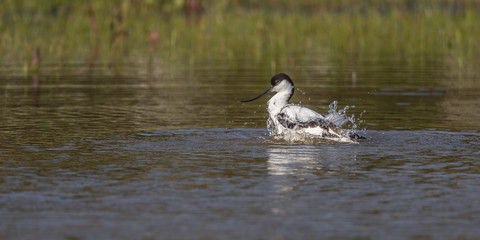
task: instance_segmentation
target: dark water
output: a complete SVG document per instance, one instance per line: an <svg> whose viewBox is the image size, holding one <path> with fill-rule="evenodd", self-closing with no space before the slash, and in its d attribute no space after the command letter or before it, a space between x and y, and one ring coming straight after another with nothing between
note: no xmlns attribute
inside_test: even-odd
<svg viewBox="0 0 480 240"><path fill-rule="evenodd" d="M358 144L345 144L325 141L312 144L290 144L270 140L266 128L266 97L250 104L240 104L236 100L252 98L266 89L272 73L254 65L206 63L194 68L148 71L148 67L138 63L121 66L97 65L91 68L83 64L45 65L38 76L24 76L18 66L1 66L0 102L0 239L259 239L366 238L475 239L480 237L480 123L480 87L477 73L460 73L441 59L424 59L417 64L393 58L373 58L347 65L333 60L279 67L274 72L287 72L299 88L292 100L326 114L331 102L337 100L340 107L356 105L347 111L358 117L361 112L368 139Z"/></svg>

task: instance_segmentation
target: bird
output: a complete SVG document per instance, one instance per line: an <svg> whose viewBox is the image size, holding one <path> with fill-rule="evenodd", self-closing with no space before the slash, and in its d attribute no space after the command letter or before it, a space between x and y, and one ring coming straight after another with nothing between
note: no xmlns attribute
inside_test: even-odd
<svg viewBox="0 0 480 240"><path fill-rule="evenodd" d="M333 139L346 142L354 142L362 137L354 133L353 134L341 128L320 114L306 107L300 105L289 103L294 93L295 87L293 82L287 74L283 73L277 73L270 79L271 87L258 96L250 100L240 101L245 103L256 100L270 92L277 93L267 101L268 106L267 108L269 115L267 122L267 127L272 137L277 137L296 135L302 135L299 137L309 137Z"/></svg>

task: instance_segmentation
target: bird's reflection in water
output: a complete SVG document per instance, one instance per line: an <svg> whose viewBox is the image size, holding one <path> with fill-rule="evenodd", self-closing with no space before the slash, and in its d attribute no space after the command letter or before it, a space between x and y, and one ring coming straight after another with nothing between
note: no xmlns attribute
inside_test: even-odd
<svg viewBox="0 0 480 240"><path fill-rule="evenodd" d="M268 170L270 175L288 175L303 176L314 175L319 176L325 174L338 173L348 169L355 163L356 157L356 153L342 150L338 145L327 146L305 145L272 145L268 150Z"/></svg>
<svg viewBox="0 0 480 240"><path fill-rule="evenodd" d="M271 145L267 152L268 158L267 169L268 169L272 200L271 212L276 215L284 215L300 206L291 205L293 199L314 198L323 194L322 192L338 191L340 184L358 172L358 164L356 160L356 155L354 151L344 149L338 145L327 146L311 145Z"/></svg>
<svg viewBox="0 0 480 240"><path fill-rule="evenodd" d="M275 146L268 149L268 171L270 175L288 175L303 174L307 174L312 172L312 168L321 168L321 166L318 166L315 161L318 157L313 150L308 147L292 146Z"/></svg>

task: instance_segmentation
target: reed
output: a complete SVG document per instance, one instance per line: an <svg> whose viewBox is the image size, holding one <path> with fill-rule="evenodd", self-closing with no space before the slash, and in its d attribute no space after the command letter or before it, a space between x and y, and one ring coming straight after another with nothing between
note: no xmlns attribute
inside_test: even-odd
<svg viewBox="0 0 480 240"><path fill-rule="evenodd" d="M201 2L200 7L188 9L190 1L155 1L147 0L139 2L127 0L107 1L32 1L4 0L0 10L0 53L0 60L5 65L30 65L33 51L38 47L42 54L42 64L84 63L110 63L118 65L150 62L172 71L214 62L233 63L252 61L266 69L276 68L288 65L305 63L312 59L322 56L339 61L349 61L373 56L394 55L409 61L431 55L447 59L449 63L460 68L477 66L476 58L480 53L479 6L473 1L421 1L415 4L402 0L380 1L318 1L307 0L299 1L254 1L246 0ZM152 48L152 33L156 34Z"/></svg>

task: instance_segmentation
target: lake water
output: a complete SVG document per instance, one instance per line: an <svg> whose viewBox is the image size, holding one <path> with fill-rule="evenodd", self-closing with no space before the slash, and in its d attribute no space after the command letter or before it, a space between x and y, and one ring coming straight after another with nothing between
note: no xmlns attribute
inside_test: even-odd
<svg viewBox="0 0 480 240"><path fill-rule="evenodd" d="M337 239L475 239L480 237L480 91L478 72L459 70L447 60L432 56L412 61L387 56L383 58L373 57L353 63L324 59L268 69L247 62L205 63L183 68L149 68L147 63L135 62L117 66L79 63L43 65L38 76L24 76L21 65L0 65L0 239L314 239L319 237ZM325 141L292 144L271 140L266 129L266 97L244 105L236 101L252 98L267 88L273 72L285 72L291 76L298 89L292 100L326 115L333 100L339 101L339 109L350 106L347 112L364 121L360 126L368 138L355 145Z"/></svg>

